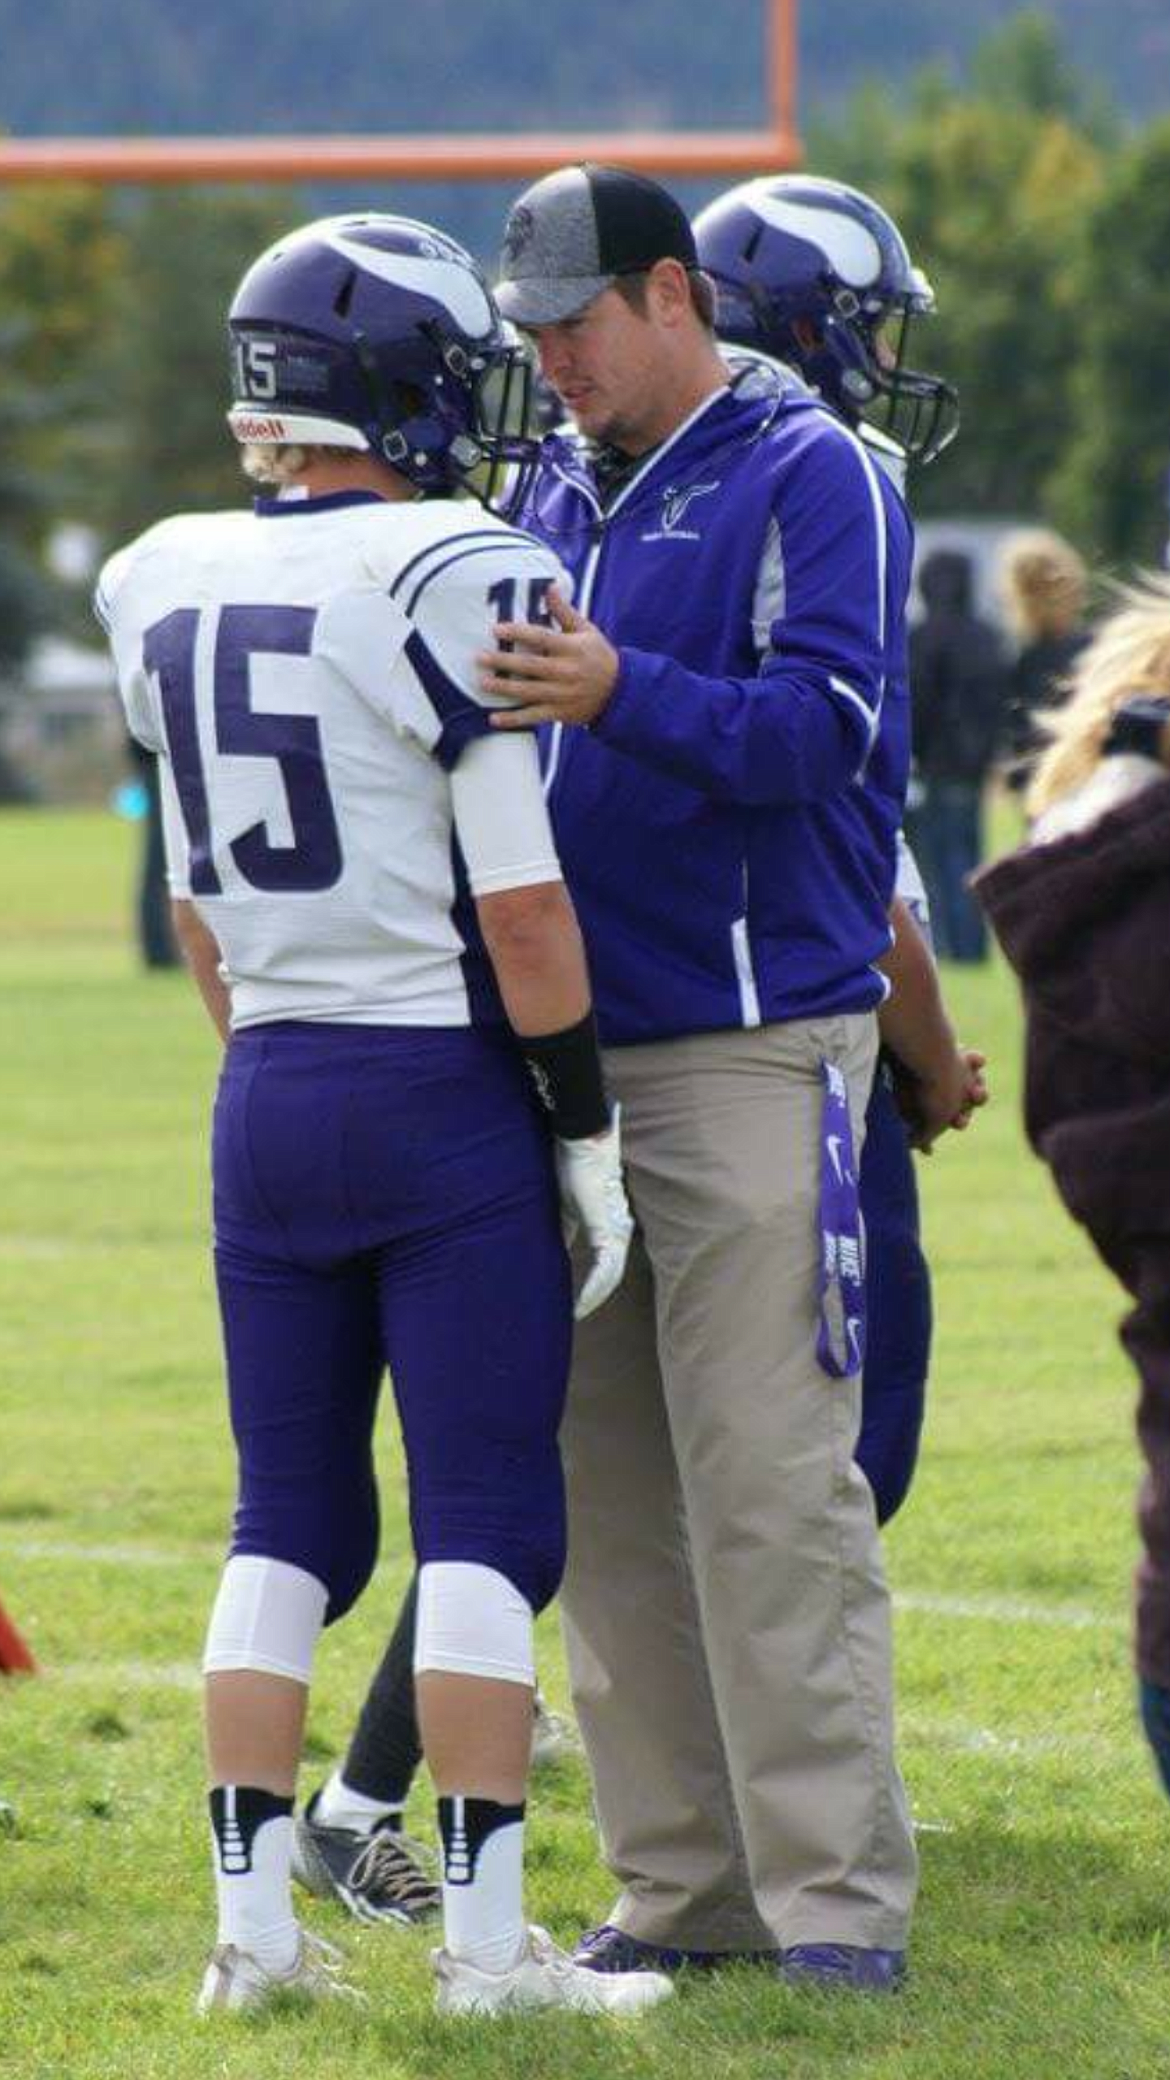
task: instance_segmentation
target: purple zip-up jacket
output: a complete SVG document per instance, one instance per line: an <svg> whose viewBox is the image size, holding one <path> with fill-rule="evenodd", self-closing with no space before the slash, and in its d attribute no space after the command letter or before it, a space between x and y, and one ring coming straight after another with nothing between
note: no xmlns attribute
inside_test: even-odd
<svg viewBox="0 0 1170 2080"><path fill-rule="evenodd" d="M555 731L546 747L549 799L558 847L586 937L603 1039L617 1044L872 1008L886 992L874 963L890 946L888 919L908 760L905 611L913 540L903 501L851 432L814 400L748 385L716 393L652 455L603 512L581 443L553 436L524 518L574 575L577 603L620 649L620 676L594 727Z"/></svg>

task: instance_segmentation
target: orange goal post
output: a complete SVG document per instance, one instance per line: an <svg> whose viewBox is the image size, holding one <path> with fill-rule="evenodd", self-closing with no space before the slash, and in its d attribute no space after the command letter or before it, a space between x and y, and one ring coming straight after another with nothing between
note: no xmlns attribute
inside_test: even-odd
<svg viewBox="0 0 1170 2080"><path fill-rule="evenodd" d="M769 125L759 130L649 132L473 134L151 138L119 137L0 138L0 183L60 181L128 183L332 181L446 181L535 178L559 165L584 159L617 164L648 173L681 176L744 175L792 170L803 156L796 128L797 0L763 0L765 20L764 74L768 91Z"/></svg>

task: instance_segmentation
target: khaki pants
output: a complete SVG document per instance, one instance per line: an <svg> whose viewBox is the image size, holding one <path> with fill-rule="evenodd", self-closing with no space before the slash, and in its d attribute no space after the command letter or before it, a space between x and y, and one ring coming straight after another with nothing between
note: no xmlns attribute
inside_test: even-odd
<svg viewBox="0 0 1170 2080"><path fill-rule="evenodd" d="M912 1834L893 1754L889 1609L871 1495L852 1458L859 1420L859 1383L829 1379L817 1364L821 1059L835 1060L846 1075L857 1153L876 1050L872 1016L794 1022L611 1050L606 1069L621 1105L629 1187L641 1231L624 1288L580 1330L563 1438L569 1487L570 1551L563 1606L574 1699L594 1776L604 1854L624 1888L611 1919L640 1939L716 1949L827 1941L893 1948L904 1945L917 1876Z"/></svg>

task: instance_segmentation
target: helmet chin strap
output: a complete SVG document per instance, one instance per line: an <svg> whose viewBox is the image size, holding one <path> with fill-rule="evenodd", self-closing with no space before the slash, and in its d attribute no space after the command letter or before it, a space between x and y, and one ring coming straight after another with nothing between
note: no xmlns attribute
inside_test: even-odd
<svg viewBox="0 0 1170 2080"><path fill-rule="evenodd" d="M354 353L369 395L374 417L379 426L383 426L386 401L382 387L375 356L366 336L360 329L355 327L352 334L352 342Z"/></svg>
<svg viewBox="0 0 1170 2080"><path fill-rule="evenodd" d="M848 319L829 316L824 327L822 352L834 363L837 385L845 398L858 409L871 403L878 394L880 385L864 360L873 350L856 318Z"/></svg>
<svg viewBox="0 0 1170 2080"><path fill-rule="evenodd" d="M871 402L876 394L876 387L870 378L858 367L847 367L841 373L841 387L851 400L861 406Z"/></svg>
<svg viewBox="0 0 1170 2080"><path fill-rule="evenodd" d="M412 453L410 444L400 427L387 424L390 418L389 405L373 351L365 334L355 328L352 338L354 351L370 400L373 418L381 431L380 448L383 459L411 481L402 465L413 461L416 467L424 467L431 457L421 452ZM420 488L418 496L424 495Z"/></svg>

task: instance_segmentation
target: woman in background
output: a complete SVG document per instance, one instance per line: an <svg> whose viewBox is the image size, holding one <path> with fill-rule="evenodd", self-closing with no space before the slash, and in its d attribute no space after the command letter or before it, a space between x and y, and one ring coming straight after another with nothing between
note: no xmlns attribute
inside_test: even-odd
<svg viewBox="0 0 1170 2080"><path fill-rule="evenodd" d="M975 890L1022 985L1027 1022L1025 1124L1032 1145L1049 1166L1061 1196L1135 1303L1119 1333L1139 1375L1138 1434L1147 1468L1139 1505L1144 1554L1137 1575L1137 1664L1144 1724L1166 1789L1170 1793L1170 1186L1170 579L1161 576L1126 590L1121 607L1099 630L1075 666L1071 698L1046 724L1047 739L1026 799L1035 821L1028 844L978 876Z"/></svg>
<svg viewBox="0 0 1170 2080"><path fill-rule="evenodd" d="M1045 737L1037 727L1037 716L1061 699L1073 666L1089 637L1084 620L1088 581L1086 566L1076 550L1056 532L1038 527L1010 535L1003 551L999 579L1005 610L1020 646L1011 671L1006 749L1008 785L1017 791L1025 786Z"/></svg>

